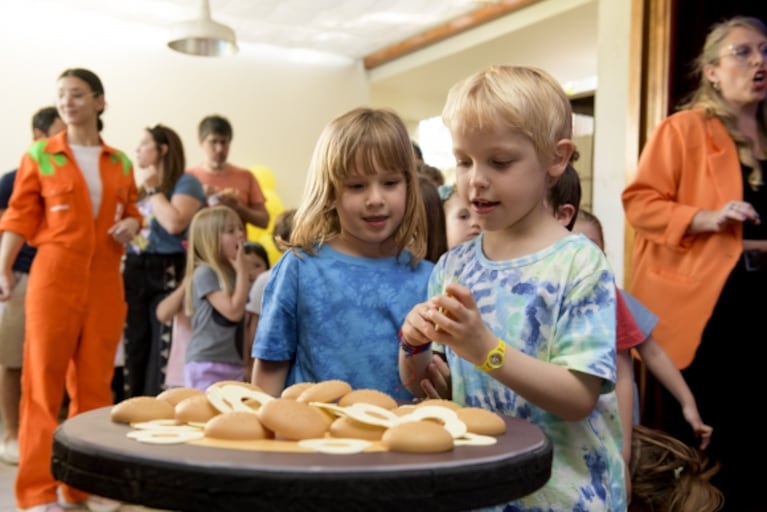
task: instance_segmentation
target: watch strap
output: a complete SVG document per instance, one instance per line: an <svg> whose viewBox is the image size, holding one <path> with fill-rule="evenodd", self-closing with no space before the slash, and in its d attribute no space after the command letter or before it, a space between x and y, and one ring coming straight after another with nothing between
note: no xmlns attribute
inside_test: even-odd
<svg viewBox="0 0 767 512"><path fill-rule="evenodd" d="M488 372L501 367L504 363L507 344L502 340L499 339L496 346L488 352L482 365L476 367L484 372Z"/></svg>

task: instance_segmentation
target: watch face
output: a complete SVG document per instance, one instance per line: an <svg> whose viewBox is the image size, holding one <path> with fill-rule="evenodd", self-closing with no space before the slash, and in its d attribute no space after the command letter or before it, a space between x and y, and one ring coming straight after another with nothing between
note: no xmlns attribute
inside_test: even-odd
<svg viewBox="0 0 767 512"><path fill-rule="evenodd" d="M491 367L496 368L501 366L503 362L503 355L498 353L494 353L490 355L489 359L489 363Z"/></svg>

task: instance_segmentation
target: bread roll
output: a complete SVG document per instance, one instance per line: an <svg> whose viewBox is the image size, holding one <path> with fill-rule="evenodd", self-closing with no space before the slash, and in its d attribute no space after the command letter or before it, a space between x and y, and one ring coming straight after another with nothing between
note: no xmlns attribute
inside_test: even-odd
<svg viewBox="0 0 767 512"><path fill-rule="evenodd" d="M459 419L465 423L468 431L475 434L498 436L506 433L506 423L502 417L493 411L476 407L464 407L455 411Z"/></svg>
<svg viewBox="0 0 767 512"><path fill-rule="evenodd" d="M383 392L372 389L358 389L345 394L338 400L338 406L346 406L361 402L379 406L380 407L391 410L395 409L398 405L394 398Z"/></svg>
<svg viewBox="0 0 767 512"><path fill-rule="evenodd" d="M164 391L157 395L158 399L167 401L174 407L182 400L191 396L199 395L203 393L203 391L194 388L186 387L179 387L175 388L171 388Z"/></svg>
<svg viewBox="0 0 767 512"><path fill-rule="evenodd" d="M216 415L205 424L204 432L205 436L211 438L229 440L253 440L269 438L273 437L273 433L267 430L255 414L237 411Z"/></svg>
<svg viewBox="0 0 767 512"><path fill-rule="evenodd" d="M302 392L317 383L314 382L302 382L300 383L296 383L288 387L283 390L280 396L282 398L293 399L297 399Z"/></svg>
<svg viewBox="0 0 767 512"><path fill-rule="evenodd" d="M292 399L277 398L262 405L256 414L263 425L274 433L276 438L291 440L297 440L324 437L327 429L328 423L322 412L316 408L309 405Z"/></svg>
<svg viewBox="0 0 767 512"><path fill-rule="evenodd" d="M111 421L118 423L134 423L162 419L173 419L174 415L173 406L168 402L155 397L145 396L139 396L126 399L113 406L110 412Z"/></svg>
<svg viewBox="0 0 767 512"><path fill-rule="evenodd" d="M352 387L348 383L341 380L329 380L314 384L300 393L296 400L300 402L308 403L313 402L335 402L348 393L352 392Z"/></svg>
<svg viewBox="0 0 767 512"><path fill-rule="evenodd" d="M418 421L400 424L386 430L383 435L381 441L390 450L396 452L421 453L435 453L453 450L454 442L452 435L444 428L438 424L430 421Z"/></svg>
<svg viewBox="0 0 767 512"><path fill-rule="evenodd" d="M190 423L194 423L205 424L212 418L218 415L219 411L212 406L204 394L199 394L184 399L177 404L174 411L175 418L178 422L183 424Z"/></svg>
<svg viewBox="0 0 767 512"><path fill-rule="evenodd" d="M335 419L330 426L329 431L332 437L341 438L346 438L363 439L373 441L380 440L386 430L386 427L368 424L357 421L347 416L342 416Z"/></svg>

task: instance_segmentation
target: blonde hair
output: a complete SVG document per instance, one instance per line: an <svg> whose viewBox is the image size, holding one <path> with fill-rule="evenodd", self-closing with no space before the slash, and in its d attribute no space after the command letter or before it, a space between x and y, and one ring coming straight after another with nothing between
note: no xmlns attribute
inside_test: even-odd
<svg viewBox="0 0 767 512"><path fill-rule="evenodd" d="M504 125L527 136L532 142L541 162L550 162L557 157L557 143L563 139L570 139L572 135L572 108L566 93L554 78L544 71L536 68L495 64L453 85L449 91L442 113L442 120L447 127L460 132L479 131Z"/></svg>
<svg viewBox="0 0 767 512"><path fill-rule="evenodd" d="M736 117L726 104L718 89L718 84L710 83L704 73L706 66L719 64L723 41L733 28L739 27L750 30L767 37L767 27L758 17L736 16L712 26L706 38L701 52L693 64L693 73L699 77L698 87L679 108L684 109L701 109L709 116L718 118L726 128L736 145L741 162L752 169L747 181L753 190L757 190L763 183L763 171L754 150L759 146L767 150L767 102L761 101L757 114L758 140L752 141L738 130Z"/></svg>
<svg viewBox="0 0 767 512"><path fill-rule="evenodd" d="M635 425L632 432L631 455L629 467L632 491L629 512L716 512L722 508L724 501L723 495L709 480L719 470L718 465L710 465L707 459L702 453L660 430Z"/></svg>
<svg viewBox="0 0 767 512"><path fill-rule="evenodd" d="M365 108L356 108L334 119L325 128L317 141L308 171L308 178L301 203L295 215L290 244L295 248L300 248L310 254L316 254L316 246L331 240L340 234L341 227L335 204L342 191L343 182L357 172L368 176L373 175L379 170L392 173L403 173L407 192L405 213L402 222L393 235L397 255L407 249L412 255L410 265L415 265L426 255L426 217L417 179L416 162L410 137L404 124L398 115L390 111Z"/></svg>
<svg viewBox="0 0 767 512"><path fill-rule="evenodd" d="M232 277L235 271L231 263L223 253L221 243L221 237L225 230L227 225L233 222L242 228L242 222L238 214L230 207L223 205L218 205L201 209L193 216L188 233L188 245L185 275L185 282L189 283L185 291L185 312L188 316L193 314L192 288L191 284L195 270L203 264L209 265L217 275L219 284L222 290L229 294L233 293L233 286Z"/></svg>

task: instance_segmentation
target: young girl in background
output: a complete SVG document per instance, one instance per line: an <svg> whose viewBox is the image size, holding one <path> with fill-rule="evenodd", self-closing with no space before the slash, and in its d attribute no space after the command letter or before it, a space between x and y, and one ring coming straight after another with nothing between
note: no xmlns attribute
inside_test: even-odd
<svg viewBox="0 0 767 512"><path fill-rule="evenodd" d="M511 66L492 66L452 86L442 117L451 133L456 161L457 192L478 217L482 233L448 251L436 265L429 281L429 300L415 306L403 323L400 362L402 381L417 395L424 395L421 383L432 360L431 341L443 345L450 370L453 400L462 405L480 407L527 420L543 429L554 446L551 479L539 490L509 505L497 505L498 510L534 511L546 510L615 511L626 509L626 500L621 450L622 434L614 385L616 380L616 318L614 277L602 252L584 237L569 234L548 211L545 202L547 189L563 172L573 152L570 102L559 84L542 70Z"/></svg>
<svg viewBox="0 0 767 512"><path fill-rule="evenodd" d="M299 382L342 379L355 388L373 388L402 400L412 399L412 395L399 382L397 366L398 330L408 311L426 296L426 285L433 263L423 260L426 250L426 222L412 147L406 127L397 115L389 111L358 108L338 117L326 126L315 147L303 200L296 214L291 240L292 250L284 254L273 268L266 289L252 353L254 358L253 382L276 396L288 385Z"/></svg>
<svg viewBox="0 0 767 512"><path fill-rule="evenodd" d="M164 384L165 388L181 387L185 385L184 371L186 352L192 332L191 319L184 311L183 302L188 281L186 278L177 288L158 304L156 311L156 315L159 321L163 323L172 322L173 336L169 354ZM249 284L250 288L261 274L268 272L269 267L268 256L265 248L257 242L245 242L245 256ZM244 359L243 376L249 376L253 364L248 362L253 336L248 334L248 315L246 306L246 317L243 330L242 348L238 347L238 351Z"/></svg>
<svg viewBox="0 0 767 512"><path fill-rule="evenodd" d="M186 275L188 284L185 288L185 310L191 319L192 331L186 353L184 372L185 386L203 390L213 383L223 380L243 380L243 362L239 349L242 339L242 320L244 315L249 283L244 247L245 238L243 225L238 214L231 208L222 205L203 209L194 216L190 228Z"/></svg>
<svg viewBox="0 0 767 512"><path fill-rule="evenodd" d="M475 238L481 231L476 215L472 211L468 202L455 193L456 189L455 183L450 185L443 185L439 187L439 193L445 215L446 223L447 247L452 248L461 243Z"/></svg>

